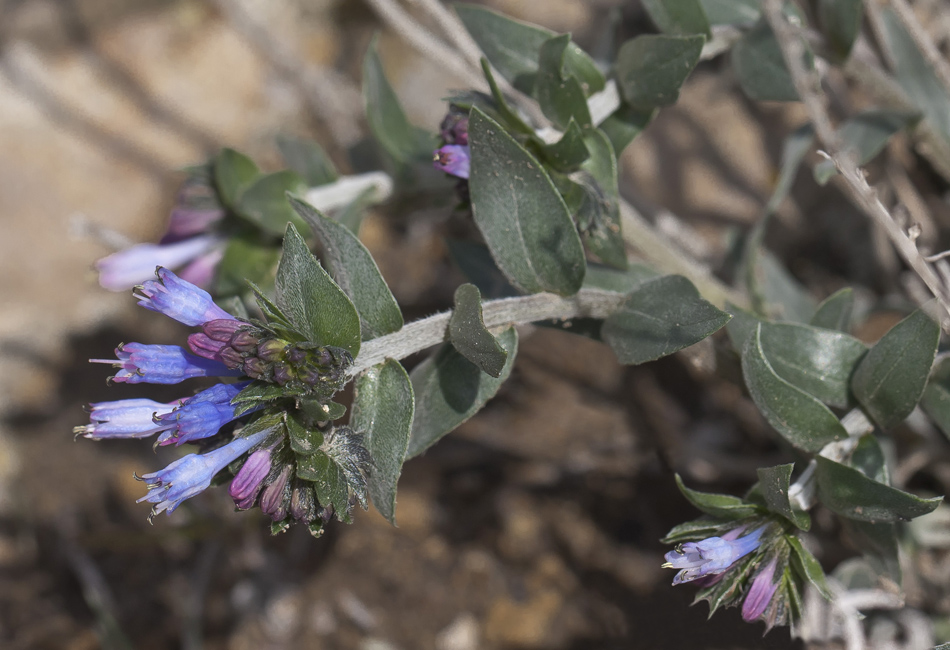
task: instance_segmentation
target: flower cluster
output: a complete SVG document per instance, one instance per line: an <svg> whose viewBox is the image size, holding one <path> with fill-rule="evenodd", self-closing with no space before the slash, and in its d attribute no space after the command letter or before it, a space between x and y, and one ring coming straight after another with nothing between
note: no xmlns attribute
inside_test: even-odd
<svg viewBox="0 0 950 650"><path fill-rule="evenodd" d="M470 154L468 138L468 114L453 106L441 124L440 132L444 145L433 153L433 163L435 168L462 179L468 179L470 166Z"/></svg>
<svg viewBox="0 0 950 650"><path fill-rule="evenodd" d="M226 213L218 200L207 169L200 168L193 171L183 184L170 215L168 227L158 244L145 243L132 246L99 260L96 265L101 286L112 291L126 290L150 278L156 266L180 269L181 278L199 286L209 286L214 276L215 270L223 255L226 241L216 230Z"/></svg>
<svg viewBox="0 0 950 650"><path fill-rule="evenodd" d="M738 605L741 601L741 616L747 623L762 619L770 630L775 625L791 624L800 613L791 603L800 601L798 594L799 588L789 562L791 551L786 525L772 518L758 517L751 521L743 523L724 522L720 524L721 534L679 544L665 555L664 567L678 570L672 585L692 583L702 588L696 600L708 600L713 607Z"/></svg>
<svg viewBox="0 0 950 650"><path fill-rule="evenodd" d="M119 369L110 381L117 383L175 384L194 377L217 377L223 381L193 395L166 404L148 399L129 399L91 404L89 424L74 428L76 434L92 440L156 437L156 446L199 442L212 451L181 457L163 470L141 476L149 491L141 500L153 504L152 515L173 511L185 500L205 490L217 474L228 468L236 471L229 490L237 508L243 510L259 505L280 530L296 520L319 530L341 503L321 504L315 484L297 477L300 472L287 422L291 419L312 445L311 453L319 453L324 436L352 440L357 450L363 450L361 437L345 428L328 426L325 403L343 385L352 357L342 349L309 343L288 329L279 335L264 322L238 318L219 307L207 292L159 266L156 278L134 288L140 305L189 326L202 328L187 339L190 350L174 345L121 344L116 350L116 359L91 359L93 363L108 363ZM294 410L301 400L324 407L303 412ZM235 435L225 430L228 424L240 422ZM284 400L288 394L297 400Z"/></svg>

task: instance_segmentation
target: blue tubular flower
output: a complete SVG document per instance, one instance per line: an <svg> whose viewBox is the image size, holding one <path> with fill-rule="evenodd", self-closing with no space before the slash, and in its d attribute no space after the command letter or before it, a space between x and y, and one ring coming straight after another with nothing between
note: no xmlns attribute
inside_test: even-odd
<svg viewBox="0 0 950 650"><path fill-rule="evenodd" d="M223 240L214 236L202 235L167 244L139 244L107 256L95 264L100 274L99 281L101 286L112 291L121 291L129 289L151 278L157 266L178 268L222 246Z"/></svg>
<svg viewBox="0 0 950 650"><path fill-rule="evenodd" d="M775 579L775 573L779 558L773 557L770 562L760 569L753 580L742 606L742 618L747 622L754 621L763 615L768 607L771 600L778 588L779 584Z"/></svg>
<svg viewBox="0 0 950 650"><path fill-rule="evenodd" d="M159 445L175 444L179 445L212 436L223 426L235 419L235 408L230 401L251 382L243 382L234 384L219 384L207 389L184 401L172 411L159 415L155 419L155 423L162 432L157 441Z"/></svg>
<svg viewBox="0 0 950 650"><path fill-rule="evenodd" d="M463 179L469 178L470 162L470 150L468 145L445 145L434 152L433 163L434 167L447 173Z"/></svg>
<svg viewBox="0 0 950 650"><path fill-rule="evenodd" d="M110 402L91 403L90 424L73 428L75 433L88 439L97 440L109 438L144 438L162 430L162 426L157 425L152 418L171 412L175 403L165 404L147 399L128 399Z"/></svg>
<svg viewBox="0 0 950 650"><path fill-rule="evenodd" d="M665 556L666 562L662 568L673 568L679 570L673 581L673 585L685 583L704 576L720 574L730 568L734 562L758 548L761 536L766 527L762 526L749 534L737 539L727 539L723 537L712 537L696 542L688 542L683 544L676 550L668 552Z"/></svg>
<svg viewBox="0 0 950 650"><path fill-rule="evenodd" d="M158 267L155 272L159 280L150 280L137 287L134 296L139 299L139 305L153 311L161 313L188 326L198 326L213 320L236 320L234 317L216 305L208 292L180 278L166 268Z"/></svg>
<svg viewBox="0 0 950 650"><path fill-rule="evenodd" d="M145 481L150 491L136 502L146 501L153 504L151 516L166 512L171 513L185 500L198 494L208 488L213 477L220 471L250 449L264 440L269 432L263 431L250 436L236 438L226 445L206 454L190 454L175 461L161 471L144 475L141 479Z"/></svg>
<svg viewBox="0 0 950 650"><path fill-rule="evenodd" d="M90 362L111 364L122 369L112 378L115 382L132 384L141 383L176 384L188 378L210 376L240 376L243 372L236 370L230 370L222 363L192 355L179 346L167 345L148 345L137 343L132 343L119 346L116 350L117 359L90 359Z"/></svg>

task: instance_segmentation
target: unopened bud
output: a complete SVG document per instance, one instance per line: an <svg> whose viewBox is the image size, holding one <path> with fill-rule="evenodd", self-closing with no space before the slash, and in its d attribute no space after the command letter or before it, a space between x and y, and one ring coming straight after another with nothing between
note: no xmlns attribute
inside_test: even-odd
<svg viewBox="0 0 950 650"><path fill-rule="evenodd" d="M230 341L237 330L246 325L244 322L232 319L217 319L206 322L202 327L203 332L211 339L215 341L226 343Z"/></svg>
<svg viewBox="0 0 950 650"><path fill-rule="evenodd" d="M290 512L294 519L302 523L309 524L317 518L316 503L312 486L308 483L300 481L295 481L290 501Z"/></svg>
<svg viewBox="0 0 950 650"><path fill-rule="evenodd" d="M243 353L252 352L257 346L260 340L247 330L240 330L233 333L229 340L230 346L236 350Z"/></svg>
<svg viewBox="0 0 950 650"><path fill-rule="evenodd" d="M286 517L291 495L291 488L290 479L293 467L289 464L284 466L277 478L263 489L260 499L260 507L263 512L271 517L272 521L280 521Z"/></svg>
<svg viewBox="0 0 950 650"><path fill-rule="evenodd" d="M277 364L274 368L273 379L276 383L282 386L295 378L295 376L291 369L286 364Z"/></svg>
<svg viewBox="0 0 950 650"><path fill-rule="evenodd" d="M232 347L228 346L225 346L218 352L217 357L230 369L242 368L244 361L244 356Z"/></svg>
<svg viewBox="0 0 950 650"><path fill-rule="evenodd" d="M243 370L246 375L255 379L261 379L267 374L268 366L262 360L256 357L247 357L243 363Z"/></svg>
<svg viewBox="0 0 950 650"><path fill-rule="evenodd" d="M269 339L260 343L257 347L257 356L267 362L271 362L278 361L283 355L284 351L287 347L287 342L280 339Z"/></svg>

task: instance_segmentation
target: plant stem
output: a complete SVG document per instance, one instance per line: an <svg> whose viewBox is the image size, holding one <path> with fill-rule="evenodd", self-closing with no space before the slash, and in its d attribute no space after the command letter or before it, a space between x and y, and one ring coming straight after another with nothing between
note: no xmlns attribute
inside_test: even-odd
<svg viewBox="0 0 950 650"><path fill-rule="evenodd" d="M545 293L486 301L482 304L484 325L489 329L497 330L512 326L546 320L564 320L581 317L603 319L618 309L626 299L626 294L596 289L583 289L574 295L566 297ZM354 364L348 371L348 376L352 377L369 368L390 358L399 360L447 340L447 328L452 312L446 311L409 323L399 331L364 342Z"/></svg>

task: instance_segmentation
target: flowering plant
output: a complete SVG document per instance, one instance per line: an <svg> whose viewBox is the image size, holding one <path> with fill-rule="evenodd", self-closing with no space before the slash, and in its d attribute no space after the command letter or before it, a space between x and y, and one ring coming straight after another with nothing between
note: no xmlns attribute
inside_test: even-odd
<svg viewBox="0 0 950 650"><path fill-rule="evenodd" d="M304 189L305 170L327 169L317 148L292 157L300 171L261 175L252 161L228 149L187 181L164 243L122 251L100 263L105 286L119 287L158 262L157 278L135 288L139 304L194 328L188 347L133 343L117 347L115 361L115 382L173 384L195 377L218 377L222 383L169 404L139 398L91 405L90 422L76 431L89 439L157 437L157 445L197 444L204 448L144 477L153 515L174 510L224 475L237 509L261 508L277 533L297 521L318 535L331 517L350 523L354 506L373 506L395 523L397 485L404 461L423 452L477 412L508 378L518 352L519 326L540 322L603 341L623 365L645 364L699 344L723 329L713 345L741 371L744 389L794 462L758 469L758 481L741 497L692 491L676 476L682 495L704 515L669 531L665 567L677 570L672 584L694 583L713 609L737 604L744 619L801 629L809 589L832 601L835 591L811 549L812 514L818 506L835 515L879 565L894 568L900 524L934 511L943 497L921 497L892 485L885 452L892 431L908 418L926 415L944 432L950 431L946 365L937 352L950 294L901 228L892 238L933 295L870 346L852 335L856 295L844 288L817 305L763 246L763 233L817 133L829 150L829 164L815 166L822 179L838 174L870 212L880 211L850 152L816 123L789 136L785 167L762 223L748 236L734 269L735 287L726 284L664 241L621 196L617 172L621 152L663 108L675 102L682 84L716 40L705 2L644 2L663 34L641 35L622 44L607 68L564 36L474 6L458 6L457 18L484 55L478 62L485 86L451 96L438 138L409 123L388 83L374 45L363 62L367 118L398 192L454 193L478 237L453 247L453 256L472 281L457 288L452 309L408 324L350 215L324 212L354 202L366 188L332 175L310 176L308 182L344 193L344 202ZM781 3L768 2L730 20L734 68L744 90L754 99L810 99L797 17L782 12ZM226 312L199 284L239 298ZM855 127L839 138L866 149L868 134ZM434 346L436 351L407 374L402 361ZM888 113L886 137L912 124ZM350 408L333 399L351 381L355 387ZM193 260L180 277L165 268ZM229 218L243 219L243 229L223 226ZM321 251L320 260L311 252L308 236Z"/></svg>

